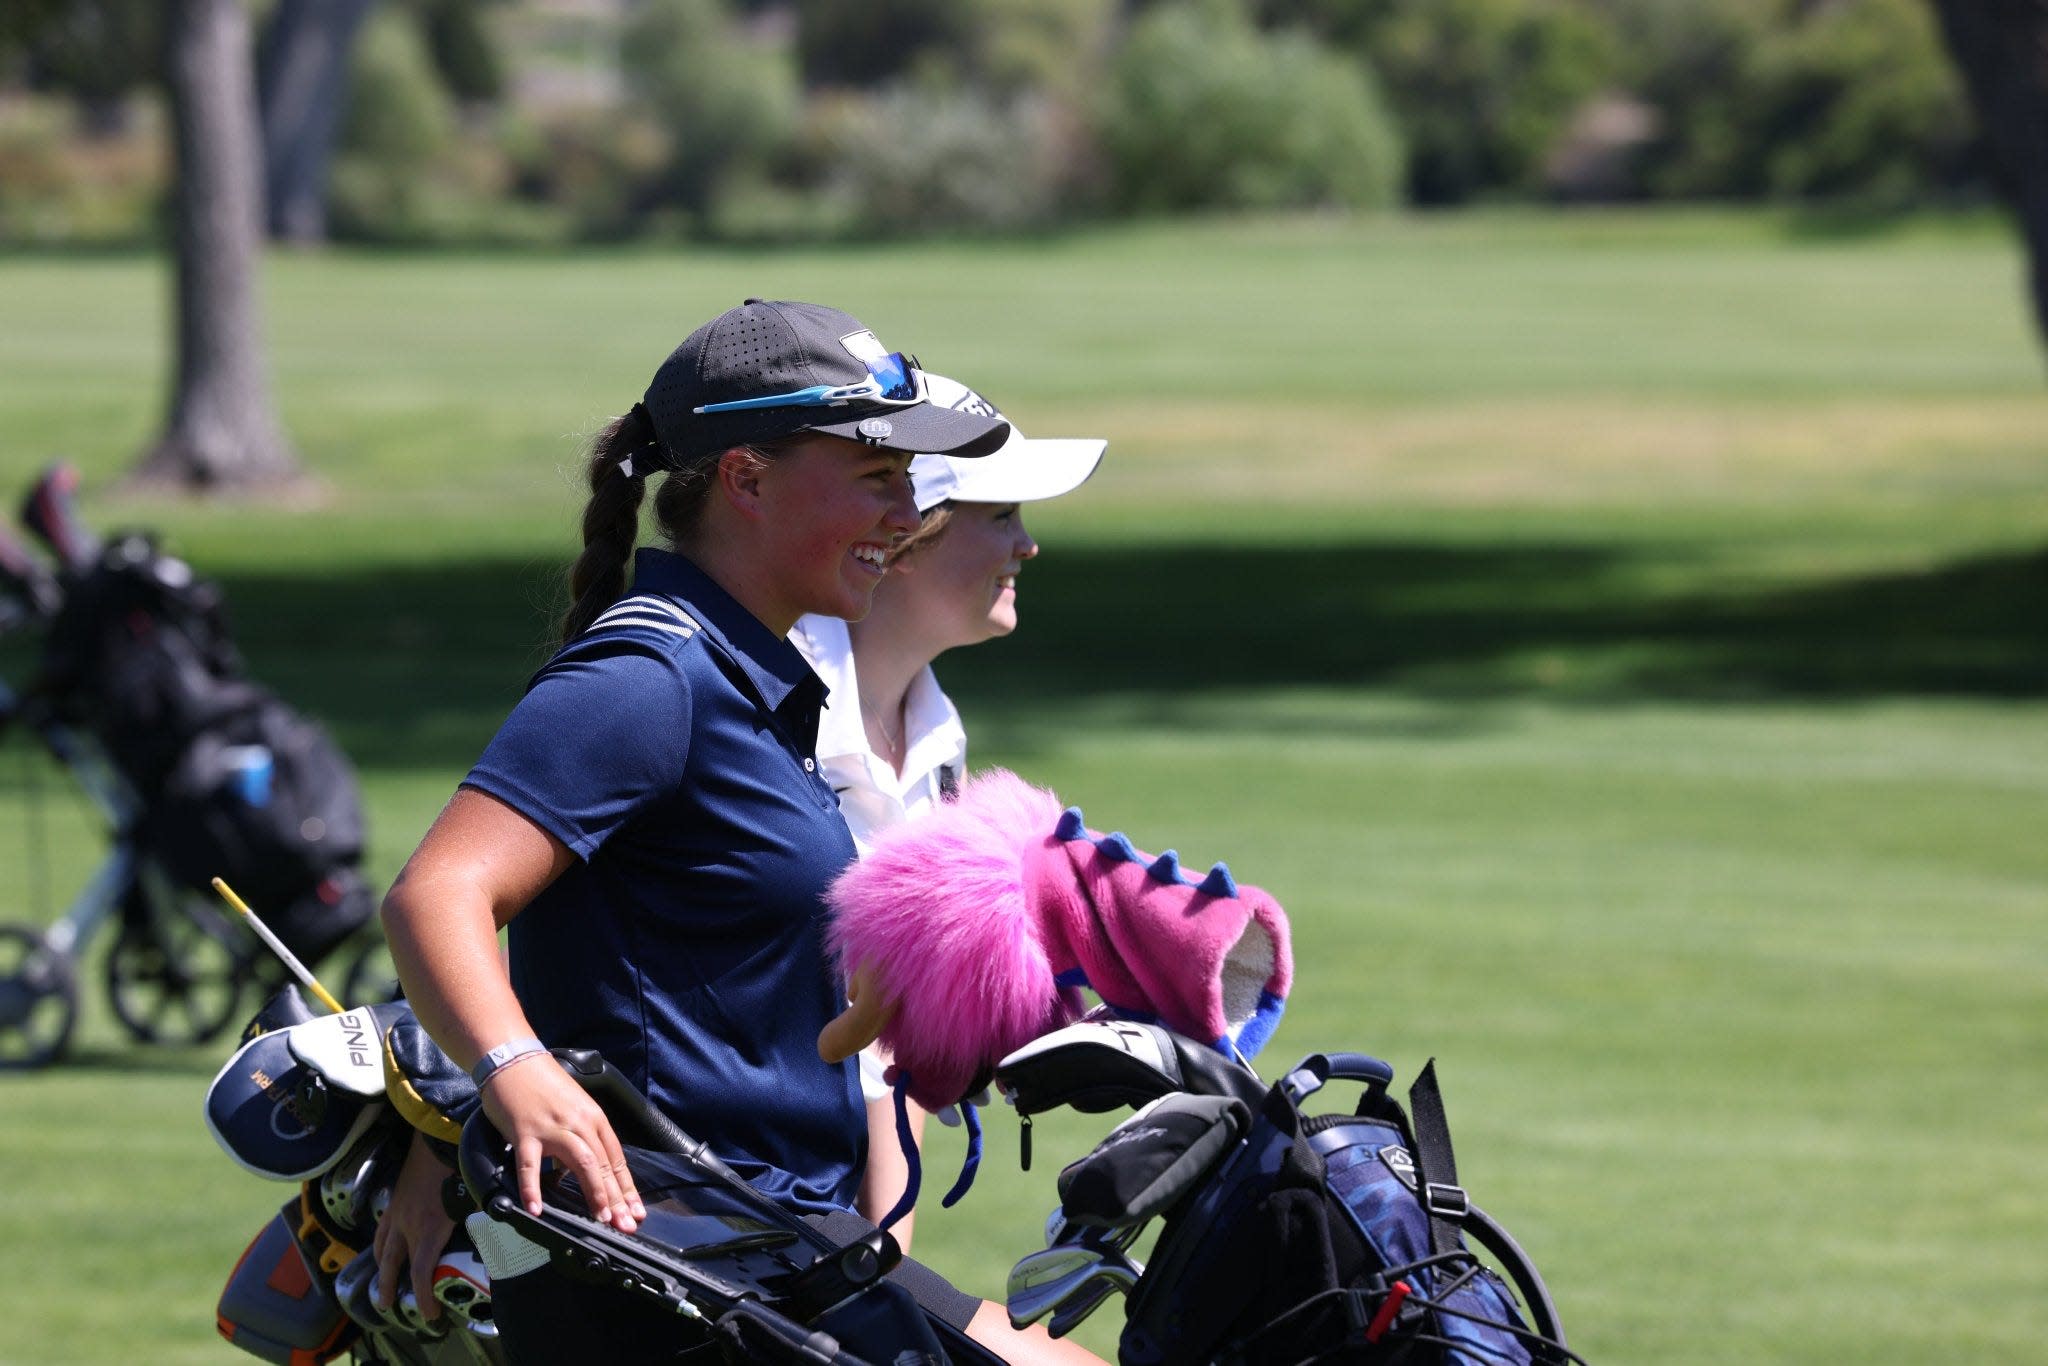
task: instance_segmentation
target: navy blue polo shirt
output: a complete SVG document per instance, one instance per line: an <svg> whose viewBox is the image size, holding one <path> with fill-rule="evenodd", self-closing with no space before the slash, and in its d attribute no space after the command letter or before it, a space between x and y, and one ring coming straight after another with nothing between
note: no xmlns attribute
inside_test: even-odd
<svg viewBox="0 0 2048 1366"><path fill-rule="evenodd" d="M815 1040L842 998L822 947L823 890L856 854L831 790L812 758L824 688L802 658L689 561L661 550L640 550L632 590L557 654L537 675L465 782L513 806L563 842L579 859L510 923L512 983L539 1036L547 1045L598 1048L664 1110L772 1199L808 1212L851 1207L865 1153L865 1117L854 1064L823 1064Z"/></svg>

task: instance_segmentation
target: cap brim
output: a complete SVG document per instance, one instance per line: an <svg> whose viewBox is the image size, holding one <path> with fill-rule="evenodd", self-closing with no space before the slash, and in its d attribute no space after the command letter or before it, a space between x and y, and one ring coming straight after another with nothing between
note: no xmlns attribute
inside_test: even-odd
<svg viewBox="0 0 2048 1366"><path fill-rule="evenodd" d="M858 417L838 421L807 424L808 429L881 448L914 454L935 453L954 458L979 458L1001 449L1011 433L1008 421L940 407L928 402L909 406L873 410Z"/></svg>
<svg viewBox="0 0 2048 1366"><path fill-rule="evenodd" d="M993 455L949 466L952 478L944 496L953 501L1002 504L1038 501L1066 494L1087 480L1098 466L1107 444L1103 439L1013 438Z"/></svg>

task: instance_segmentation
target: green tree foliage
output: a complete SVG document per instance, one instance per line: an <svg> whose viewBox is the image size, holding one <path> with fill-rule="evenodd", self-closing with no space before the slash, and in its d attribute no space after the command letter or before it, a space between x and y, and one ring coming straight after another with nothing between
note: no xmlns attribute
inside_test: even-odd
<svg viewBox="0 0 2048 1366"><path fill-rule="evenodd" d="M487 23L485 11L503 0L412 0L435 68L451 94L458 100L473 103L497 101L505 94L507 80L504 61Z"/></svg>
<svg viewBox="0 0 2048 1366"><path fill-rule="evenodd" d="M1615 56L1606 27L1576 0L1305 0L1303 18L1357 54L1379 74L1408 144L1407 185L1411 199L1424 204L1455 204L1483 195L1534 190L1546 155L1579 107L1610 80ZM1275 3L1268 8L1282 15L1293 7Z"/></svg>
<svg viewBox="0 0 2048 1366"><path fill-rule="evenodd" d="M860 236L898 236L1022 229L1059 217L1066 206L1063 173L1046 126L1051 111L1043 101L1003 100L969 88L946 89L906 84L833 102L819 129L825 170L821 220Z"/></svg>
<svg viewBox="0 0 2048 1366"><path fill-rule="evenodd" d="M1849 198L1897 205L1974 180L1978 166L1967 101L1941 47L1931 11L1921 0L1841 0L1820 6L1775 0L1610 0L1613 21L1631 58L1625 76L1663 115L1664 133L1645 188L1660 196Z"/></svg>
<svg viewBox="0 0 2048 1366"><path fill-rule="evenodd" d="M155 80L161 74L164 33L162 0L6 0L0 7L0 56L12 56L23 63L30 85L73 94L90 109L112 103L139 85Z"/></svg>
<svg viewBox="0 0 2048 1366"><path fill-rule="evenodd" d="M670 145L664 185L657 197L696 213L708 209L725 186L738 180L765 178L790 156L799 126L801 98L789 52L747 40L719 0L645 0L635 11L622 43L622 60L629 90L652 111Z"/></svg>
<svg viewBox="0 0 2048 1366"><path fill-rule="evenodd" d="M875 87L912 74L921 60L947 62L947 54L963 49L972 37L976 5L955 0L866 0L854 5L842 0L797 0L798 28L797 48L802 78L807 87Z"/></svg>
<svg viewBox="0 0 2048 1366"><path fill-rule="evenodd" d="M1884 204L1906 204L1927 188L1953 185L1968 174L1974 137L1966 96L1942 48L1931 9L1921 0L1857 0L1816 9L1783 39L1765 48L1758 66L1771 122L1758 139L1768 189L1776 194L1806 197L1849 197Z"/></svg>
<svg viewBox="0 0 2048 1366"><path fill-rule="evenodd" d="M383 6L365 22L354 53L353 84L330 188L330 214L336 235L361 237L414 236L431 212L437 171L454 138L457 124L453 102L438 76L419 25L401 9Z"/></svg>
<svg viewBox="0 0 2048 1366"><path fill-rule="evenodd" d="M1115 63L1101 126L1114 203L1134 211L1389 205L1397 199L1401 160L1399 139L1370 76L1357 62L1325 50L1304 32L1260 33L1240 4L1214 0L1156 5L1137 21Z"/></svg>
<svg viewBox="0 0 2048 1366"><path fill-rule="evenodd" d="M1118 17L1118 0L960 0L960 8L972 15L971 54L974 78L984 87L1010 97L1030 91L1062 102L1083 100L1100 82Z"/></svg>
<svg viewBox="0 0 2048 1366"><path fill-rule="evenodd" d="M972 84L984 94L1001 100L1027 91L1060 99L1080 94L1098 74L1119 15L1119 0L879 0L852 6L840 0L799 0L797 42L802 80L810 88L880 88L905 84L956 88Z"/></svg>

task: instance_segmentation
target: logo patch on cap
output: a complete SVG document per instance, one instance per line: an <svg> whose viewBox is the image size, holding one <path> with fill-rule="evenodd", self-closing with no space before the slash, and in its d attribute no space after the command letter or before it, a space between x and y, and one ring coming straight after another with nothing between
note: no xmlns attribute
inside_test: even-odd
<svg viewBox="0 0 2048 1366"><path fill-rule="evenodd" d="M869 417L859 422L857 430L863 440L877 445L893 436L893 425L888 419L880 417Z"/></svg>
<svg viewBox="0 0 2048 1366"><path fill-rule="evenodd" d="M992 419L1002 419L1002 415L990 402L974 391L963 388L960 397L948 405L952 410Z"/></svg>
<svg viewBox="0 0 2048 1366"><path fill-rule="evenodd" d="M847 334L839 339L842 346L853 356L864 363L885 358L889 353L870 331L862 330Z"/></svg>

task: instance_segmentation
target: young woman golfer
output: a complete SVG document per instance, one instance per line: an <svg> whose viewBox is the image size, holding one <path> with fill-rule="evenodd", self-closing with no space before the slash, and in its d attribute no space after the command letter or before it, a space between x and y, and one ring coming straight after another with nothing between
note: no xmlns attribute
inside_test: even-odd
<svg viewBox="0 0 2048 1366"><path fill-rule="evenodd" d="M538 1207L542 1159L556 1159L580 1179L594 1216L629 1232L646 1211L603 1113L546 1056L544 1045L595 1048L763 1193L797 1213L822 1214L853 1206L867 1132L855 1066L821 1062L816 1038L843 1000L821 948L822 890L855 854L834 795L813 757L823 686L785 637L804 613L864 616L892 546L918 528L906 467L914 451L973 458L1003 444L1002 420L930 404L911 364L847 314L812 305L751 300L698 329L660 366L642 401L597 437L563 648L542 670L420 845L388 896L383 914L395 961L420 1020L456 1062L475 1068L487 1112L511 1144L523 1200ZM674 1321L624 1296L568 1281L545 1268L509 1280L493 1295L506 1349L519 1362L668 1360ZM409 1162L378 1240L384 1297L408 1264L419 1286L448 1231L424 1200L440 1175L423 1148ZM954 1293L940 1310L1011 1360L1058 1359L1068 1345L1010 1330L1001 1308ZM665 546L635 550L642 493L659 472L653 512ZM509 977L495 935L509 925Z"/></svg>
<svg viewBox="0 0 2048 1366"><path fill-rule="evenodd" d="M958 713L930 668L940 653L1010 634L1017 626L1017 575L1040 550L1025 527L1021 504L1052 498L1076 488L1094 472L1107 443L1098 439L1027 439L1014 426L1001 449L976 459L922 452L909 465L921 527L890 550L889 570L866 616L851 622L827 615L805 615L790 637L830 689L818 736L818 758L863 856L879 831L925 813L965 776L967 738ZM857 1209L872 1222L882 1220L902 1195L909 1177L881 1055L871 1048L860 1055L870 1146ZM953 379L926 374L928 400L951 410L1002 419L991 403ZM890 1229L908 1250L914 1215L906 1212ZM925 1114L913 1106L908 1113L914 1142L922 1136Z"/></svg>

